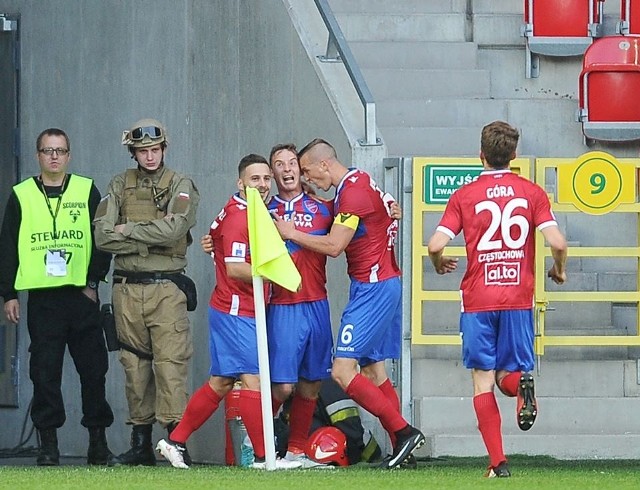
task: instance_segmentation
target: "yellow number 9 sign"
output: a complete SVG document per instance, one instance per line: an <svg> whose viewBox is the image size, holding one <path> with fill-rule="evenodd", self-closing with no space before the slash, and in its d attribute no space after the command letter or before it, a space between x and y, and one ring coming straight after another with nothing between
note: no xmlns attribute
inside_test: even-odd
<svg viewBox="0 0 640 490"><path fill-rule="evenodd" d="M607 153L596 151L583 154L575 162L558 166L558 202L572 204L585 213L599 215L608 213L623 203L633 203L635 199L635 166L618 162L615 157Z"/></svg>

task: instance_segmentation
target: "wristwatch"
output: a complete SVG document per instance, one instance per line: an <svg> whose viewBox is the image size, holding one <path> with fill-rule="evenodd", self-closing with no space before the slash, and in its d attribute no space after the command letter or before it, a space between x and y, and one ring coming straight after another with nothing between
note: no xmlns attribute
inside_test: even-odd
<svg viewBox="0 0 640 490"><path fill-rule="evenodd" d="M90 281L87 282L87 287L91 288L89 289L97 290L98 288L98 283L90 280Z"/></svg>

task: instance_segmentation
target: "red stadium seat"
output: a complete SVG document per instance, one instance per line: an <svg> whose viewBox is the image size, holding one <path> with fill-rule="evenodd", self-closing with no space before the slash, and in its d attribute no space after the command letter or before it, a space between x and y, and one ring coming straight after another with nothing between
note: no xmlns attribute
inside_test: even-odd
<svg viewBox="0 0 640 490"><path fill-rule="evenodd" d="M582 71L579 78L579 100L578 121L582 123L584 136L589 139L608 141L627 141L640 139L640 36L609 36L595 41L585 52Z"/></svg>
<svg viewBox="0 0 640 490"><path fill-rule="evenodd" d="M526 78L536 78L539 73L539 55L550 56L578 56L583 54L592 43L594 38L601 36L603 15L602 0L524 0L524 24L521 30L526 42Z"/></svg>
<svg viewBox="0 0 640 490"><path fill-rule="evenodd" d="M623 35L636 34L640 34L640 1L636 0L621 0L621 20L618 26L618 32Z"/></svg>

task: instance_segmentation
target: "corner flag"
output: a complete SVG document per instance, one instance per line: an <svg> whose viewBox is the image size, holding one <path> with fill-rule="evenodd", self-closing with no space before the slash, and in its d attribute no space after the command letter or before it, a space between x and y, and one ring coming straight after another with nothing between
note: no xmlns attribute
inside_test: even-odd
<svg viewBox="0 0 640 490"><path fill-rule="evenodd" d="M269 213L258 191L252 188L246 188L247 202L249 241L253 277L259 275L293 292L297 291L301 283L301 277L291 258L281 237L275 226Z"/></svg>
<svg viewBox="0 0 640 490"><path fill-rule="evenodd" d="M253 188L246 188L249 241L252 269L252 279L254 299L258 356L260 379L261 407L262 411L266 469L270 471L276 469L276 460L272 411L272 404L271 385L266 323L265 300L264 296L263 277L293 292L297 291L301 283L301 277L292 260L286 248L258 191Z"/></svg>

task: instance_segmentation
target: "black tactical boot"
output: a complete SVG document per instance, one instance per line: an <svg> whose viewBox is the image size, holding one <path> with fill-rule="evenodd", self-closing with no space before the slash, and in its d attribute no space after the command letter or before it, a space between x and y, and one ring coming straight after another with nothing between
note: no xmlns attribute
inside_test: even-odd
<svg viewBox="0 0 640 490"><path fill-rule="evenodd" d="M108 447L104 427L88 427L89 435L89 446L87 454L87 465L107 465L113 456Z"/></svg>
<svg viewBox="0 0 640 490"><path fill-rule="evenodd" d="M184 462L187 466L191 466L192 464L192 460L188 451L185 444L180 444L185 447L184 448L184 452L183 450L182 454ZM171 434L173 431L177 426L179 422L170 422L166 427L169 440L171 440Z"/></svg>
<svg viewBox="0 0 640 490"><path fill-rule="evenodd" d="M112 458L108 465L135 465L154 466L156 463L155 453L152 446L152 425L134 425L132 429L131 442L131 449L126 452Z"/></svg>
<svg viewBox="0 0 640 490"><path fill-rule="evenodd" d="M40 441L40 445L37 460L37 465L42 466L55 466L59 465L59 455L57 435L57 428L51 428L47 429L38 430L38 433Z"/></svg>

